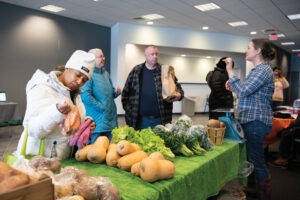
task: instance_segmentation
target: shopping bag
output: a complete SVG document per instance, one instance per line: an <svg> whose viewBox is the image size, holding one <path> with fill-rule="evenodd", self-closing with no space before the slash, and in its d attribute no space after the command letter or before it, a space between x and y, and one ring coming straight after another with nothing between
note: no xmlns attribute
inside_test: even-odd
<svg viewBox="0 0 300 200"><path fill-rule="evenodd" d="M38 156L34 154L26 154L26 148L28 136L28 127L26 127L24 138L22 146L20 153L20 155L22 155L27 159L29 160L35 156ZM4 158L4 162L11 166L15 163L14 162L19 158L17 156L12 153L10 154L6 154ZM43 156L44 154L44 144L45 140L43 138L40 142L39 150L38 154L39 156Z"/></svg>
<svg viewBox="0 0 300 200"><path fill-rule="evenodd" d="M162 87L162 95L163 99L169 102L172 102L173 99L176 98L176 90L175 79L175 75L174 68L171 66L166 65L162 65L161 75Z"/></svg>

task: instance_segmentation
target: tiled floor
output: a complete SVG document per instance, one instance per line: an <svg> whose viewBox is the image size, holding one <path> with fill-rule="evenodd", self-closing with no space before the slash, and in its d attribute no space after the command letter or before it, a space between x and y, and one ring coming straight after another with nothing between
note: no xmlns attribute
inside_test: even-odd
<svg viewBox="0 0 300 200"><path fill-rule="evenodd" d="M279 169L281 168L275 168L269 165L269 169L272 177L272 200L300 200L299 184L300 186L300 168L295 166L287 170ZM0 160L3 160L3 156L8 153L15 151L20 136L23 130L23 126L14 126L10 127L0 127ZM208 114L197 114L192 117L193 124L201 124L205 125L208 120ZM120 127L125 125L124 116L119 116L118 118ZM278 144L274 144L276 145L271 146L270 150L275 152L278 148ZM173 122L177 120L180 115L173 115ZM223 199L217 196L209 199ZM9 131L11 131L12 137L9 137ZM246 199L251 200L255 200L251 198Z"/></svg>

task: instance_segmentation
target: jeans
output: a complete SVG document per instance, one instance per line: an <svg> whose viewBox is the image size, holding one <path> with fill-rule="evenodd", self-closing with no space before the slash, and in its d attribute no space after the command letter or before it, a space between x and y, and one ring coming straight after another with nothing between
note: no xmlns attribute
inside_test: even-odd
<svg viewBox="0 0 300 200"><path fill-rule="evenodd" d="M272 127L266 125L260 121L256 120L255 120L242 125L246 140L247 155L249 162L253 163L254 165L254 171L257 181L261 181L269 177L269 172L264 159L264 142L265 136L271 132L272 128Z"/></svg>
<svg viewBox="0 0 300 200"><path fill-rule="evenodd" d="M101 136L106 136L109 140L110 142L112 138L112 135L110 131L106 132L98 132L94 133L96 132L92 133L92 134L89 139L87 143L87 145L90 144L94 144L98 137Z"/></svg>
<svg viewBox="0 0 300 200"><path fill-rule="evenodd" d="M146 116L142 116L141 118L140 116L139 122L137 128L137 130L146 129L149 127L152 129L157 125L161 124L161 119L160 117Z"/></svg>

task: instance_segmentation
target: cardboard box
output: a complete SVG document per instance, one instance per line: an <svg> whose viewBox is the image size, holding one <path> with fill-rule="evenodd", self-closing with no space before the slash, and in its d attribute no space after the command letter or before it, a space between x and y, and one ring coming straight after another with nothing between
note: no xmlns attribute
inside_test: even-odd
<svg viewBox="0 0 300 200"><path fill-rule="evenodd" d="M52 179L48 177L47 178L40 180L37 182L25 185L14 189L8 192L1 194L0 195L0 199L3 200L53 200L55 199L54 192L54 186L52 183Z"/></svg>

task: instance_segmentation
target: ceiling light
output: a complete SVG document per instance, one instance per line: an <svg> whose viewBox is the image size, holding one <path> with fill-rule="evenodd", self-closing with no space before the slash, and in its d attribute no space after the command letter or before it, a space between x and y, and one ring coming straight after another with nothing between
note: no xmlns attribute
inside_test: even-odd
<svg viewBox="0 0 300 200"><path fill-rule="evenodd" d="M203 26L202 29L204 30L208 30L210 28L207 26Z"/></svg>
<svg viewBox="0 0 300 200"><path fill-rule="evenodd" d="M277 37L285 37L285 35L283 34L277 34Z"/></svg>
<svg viewBox="0 0 300 200"><path fill-rule="evenodd" d="M292 15L288 15L288 17L291 21L292 20L300 19L300 14L294 14Z"/></svg>
<svg viewBox="0 0 300 200"><path fill-rule="evenodd" d="M98 2L100 0L93 0L94 2Z"/></svg>
<svg viewBox="0 0 300 200"><path fill-rule="evenodd" d="M40 9L49 11L57 13L58 12L63 11L66 9L64 8L52 5L48 5L46 6L40 7Z"/></svg>
<svg viewBox="0 0 300 200"><path fill-rule="evenodd" d="M254 35L258 33L255 31L250 32L251 35Z"/></svg>
<svg viewBox="0 0 300 200"><path fill-rule="evenodd" d="M295 45L295 43L293 42L282 42L281 45Z"/></svg>
<svg viewBox="0 0 300 200"><path fill-rule="evenodd" d="M182 57L185 57L187 55L185 54L181 54Z"/></svg>
<svg viewBox="0 0 300 200"><path fill-rule="evenodd" d="M210 56L206 56L206 58L210 59L212 57Z"/></svg>
<svg viewBox="0 0 300 200"><path fill-rule="evenodd" d="M141 17L145 19L148 20L153 20L165 18L164 16L157 14L148 14L150 15L145 15Z"/></svg>
<svg viewBox="0 0 300 200"><path fill-rule="evenodd" d="M207 11L212 10L219 9L221 8L217 5L213 3L209 3L205 4L197 5L194 6L195 8L200 10L204 12Z"/></svg>
<svg viewBox="0 0 300 200"><path fill-rule="evenodd" d="M292 52L300 52L300 49L293 49Z"/></svg>
<svg viewBox="0 0 300 200"><path fill-rule="evenodd" d="M239 26L243 26L248 25L248 23L244 21L239 21L235 22L229 22L228 24L231 26L235 27Z"/></svg>
<svg viewBox="0 0 300 200"><path fill-rule="evenodd" d="M147 24L149 25L153 25L153 21L148 21Z"/></svg>

